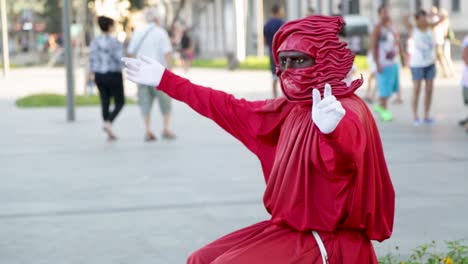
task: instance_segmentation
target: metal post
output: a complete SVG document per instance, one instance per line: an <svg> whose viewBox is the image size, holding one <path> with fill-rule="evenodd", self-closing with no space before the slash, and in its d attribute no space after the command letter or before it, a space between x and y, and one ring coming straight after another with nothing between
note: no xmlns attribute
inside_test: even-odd
<svg viewBox="0 0 468 264"><path fill-rule="evenodd" d="M239 62L241 62L245 60L246 54L246 30L245 25L246 15L245 10L246 12L246 1L244 0L235 0L234 2L235 18L236 23L235 27L236 31L236 57Z"/></svg>
<svg viewBox="0 0 468 264"><path fill-rule="evenodd" d="M9 72L9 66L10 68L9 59L9 47L8 34L7 15L6 4L6 0L0 0L0 8L1 26L2 36L1 34L2 44L2 55L3 75L7 76Z"/></svg>
<svg viewBox="0 0 468 264"><path fill-rule="evenodd" d="M263 30L264 20L263 4L263 0L257 0L256 3L256 8L257 16L256 14L257 21L256 22L257 30L256 28L257 34L257 56L264 56L265 54L265 50Z"/></svg>
<svg viewBox="0 0 468 264"><path fill-rule="evenodd" d="M70 27L71 25L70 21L71 13L71 0L64 0L63 4L62 15L62 26L64 45L64 50L66 66L67 92L67 121L75 121L75 115L74 84L74 77L73 62Z"/></svg>

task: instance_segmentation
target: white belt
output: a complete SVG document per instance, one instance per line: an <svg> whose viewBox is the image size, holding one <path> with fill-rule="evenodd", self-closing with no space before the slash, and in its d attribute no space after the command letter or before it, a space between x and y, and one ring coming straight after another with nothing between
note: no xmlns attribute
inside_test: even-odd
<svg viewBox="0 0 468 264"><path fill-rule="evenodd" d="M319 235L316 231L312 231L312 233L318 245L321 255L322 259L322 263L324 264L328 264L328 257L327 252L322 240L321 239Z"/></svg>

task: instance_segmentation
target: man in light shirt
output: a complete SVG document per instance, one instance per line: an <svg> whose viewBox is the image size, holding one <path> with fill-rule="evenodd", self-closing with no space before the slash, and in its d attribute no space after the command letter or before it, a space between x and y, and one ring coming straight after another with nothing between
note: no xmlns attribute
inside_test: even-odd
<svg viewBox="0 0 468 264"><path fill-rule="evenodd" d="M171 68L171 56L172 48L168 34L160 25L161 16L156 8L148 8L145 12L145 17L147 24L143 27L136 30L131 39L128 48L128 53L137 57L145 56L156 60L169 69ZM145 126L145 141L154 141L156 138L151 129L151 121L150 116L154 98L157 97L159 102L159 106L163 116L163 128L162 137L166 139L175 139L175 134L169 129L171 109L171 99L163 92L158 90L154 87L142 85L138 85L138 100L144 120Z"/></svg>

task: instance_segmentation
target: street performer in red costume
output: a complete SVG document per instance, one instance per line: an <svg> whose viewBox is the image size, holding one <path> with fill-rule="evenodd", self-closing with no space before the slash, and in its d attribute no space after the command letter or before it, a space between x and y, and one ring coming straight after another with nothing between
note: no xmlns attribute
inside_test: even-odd
<svg viewBox="0 0 468 264"><path fill-rule="evenodd" d="M357 264L378 263L371 240L383 241L391 236L393 226L395 193L388 172L378 131L373 117L365 103L353 92L362 85L362 78L349 82L344 80L352 67L354 56L344 42L339 41L338 34L345 23L341 17L312 16L286 23L275 35L273 47L277 72L285 97L270 100L250 101L235 98L231 95L195 84L166 70L157 62L149 58L134 59L124 58L128 79L137 83L154 86L176 99L184 102L199 113L211 119L240 141L259 158L263 170L266 186L263 200L271 219L253 225L224 236L193 253L188 260L188 264L308 263Z"/></svg>

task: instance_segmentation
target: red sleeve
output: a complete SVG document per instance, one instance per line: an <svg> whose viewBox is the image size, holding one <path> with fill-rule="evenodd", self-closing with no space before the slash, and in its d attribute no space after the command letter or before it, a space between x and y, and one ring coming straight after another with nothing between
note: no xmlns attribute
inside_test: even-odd
<svg viewBox="0 0 468 264"><path fill-rule="evenodd" d="M243 143L248 149L257 154L258 145L257 132L262 122L262 115L254 111L265 104L265 101L258 101L250 102L243 99L237 99L233 96L224 92L194 84L188 80L172 73L166 69L158 89L163 91L173 98L183 102L202 115L214 121L225 130Z"/></svg>
<svg viewBox="0 0 468 264"><path fill-rule="evenodd" d="M356 161L364 156L366 141L366 135L363 128L363 124L355 113L347 109L346 114L337 127L331 134L324 134L319 131L319 139L322 151L321 158L325 165L329 173L333 173L335 176L342 177L352 175L356 167Z"/></svg>

